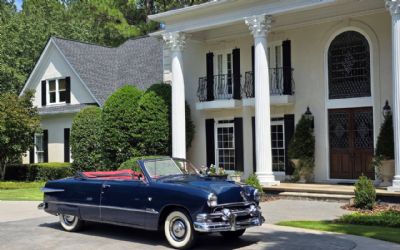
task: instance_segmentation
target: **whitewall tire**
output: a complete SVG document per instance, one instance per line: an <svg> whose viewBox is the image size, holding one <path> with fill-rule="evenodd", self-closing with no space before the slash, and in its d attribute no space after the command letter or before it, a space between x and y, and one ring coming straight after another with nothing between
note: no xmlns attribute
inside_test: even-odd
<svg viewBox="0 0 400 250"><path fill-rule="evenodd" d="M77 231L81 229L83 225L83 221L81 220L76 216L64 214L60 214L59 217L60 223L64 230L71 232L73 232Z"/></svg>
<svg viewBox="0 0 400 250"><path fill-rule="evenodd" d="M195 232L190 218L184 210L178 209L168 214L165 220L164 225L164 233L166 238L171 246L177 249L186 249L190 248L193 244L195 240Z"/></svg>

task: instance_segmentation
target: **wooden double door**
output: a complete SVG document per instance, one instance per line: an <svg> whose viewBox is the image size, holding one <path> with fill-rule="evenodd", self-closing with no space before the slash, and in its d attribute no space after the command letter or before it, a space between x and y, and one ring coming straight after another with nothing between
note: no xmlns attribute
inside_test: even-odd
<svg viewBox="0 0 400 250"><path fill-rule="evenodd" d="M374 151L373 120L373 112L372 107L367 107L365 108L357 108L335 109L328 110L329 130L330 160L330 178L337 179L356 179L363 174L374 180L375 175L374 169L370 167Z"/></svg>

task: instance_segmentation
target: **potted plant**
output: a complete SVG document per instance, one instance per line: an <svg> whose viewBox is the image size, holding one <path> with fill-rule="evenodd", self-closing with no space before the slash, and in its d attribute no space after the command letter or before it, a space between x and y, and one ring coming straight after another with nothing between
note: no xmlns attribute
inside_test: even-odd
<svg viewBox="0 0 400 250"><path fill-rule="evenodd" d="M295 169L294 175L300 179L300 182L306 182L306 179L310 180L312 176L314 167L314 159L315 143L315 139L312 130L311 120L307 119L303 114L296 126L294 135L289 144L288 149L288 156L290 160L293 164Z"/></svg>
<svg viewBox="0 0 400 250"><path fill-rule="evenodd" d="M211 164L208 170L207 176L213 178L213 179L217 179L226 180L228 176L225 172L224 168L216 166L212 164Z"/></svg>
<svg viewBox="0 0 400 250"><path fill-rule="evenodd" d="M235 181L236 182L240 182L241 180L242 172L238 171L235 171L234 173L230 175L231 180Z"/></svg>
<svg viewBox="0 0 400 250"><path fill-rule="evenodd" d="M377 172L378 177L382 180L381 186L390 186L395 173L394 166L394 149L393 126L393 121L392 116L389 112L385 117L383 124L381 126L377 141L377 143L374 158L372 163L375 167Z"/></svg>

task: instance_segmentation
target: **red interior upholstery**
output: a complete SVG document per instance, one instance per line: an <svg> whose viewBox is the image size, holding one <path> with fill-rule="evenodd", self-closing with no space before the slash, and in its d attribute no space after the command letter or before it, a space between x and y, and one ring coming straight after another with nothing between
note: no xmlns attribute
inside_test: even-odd
<svg viewBox="0 0 400 250"><path fill-rule="evenodd" d="M86 176L88 178L95 178L113 180L132 180L132 179L136 180L143 179L143 176L141 172L137 172L128 169L128 170L108 171L104 171L86 172L82 172L82 174Z"/></svg>

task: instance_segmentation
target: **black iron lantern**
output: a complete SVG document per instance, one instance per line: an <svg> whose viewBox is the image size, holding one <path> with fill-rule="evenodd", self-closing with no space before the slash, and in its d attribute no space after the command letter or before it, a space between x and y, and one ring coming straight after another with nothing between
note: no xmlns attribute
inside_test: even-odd
<svg viewBox="0 0 400 250"><path fill-rule="evenodd" d="M388 100L386 100L385 104L382 111L383 115L385 118L389 115L391 114L391 107L389 105Z"/></svg>
<svg viewBox="0 0 400 250"><path fill-rule="evenodd" d="M314 117L311 111L310 110L309 106L308 105L305 114L304 112L304 117L308 120L310 121L311 127L313 130L314 128Z"/></svg>

